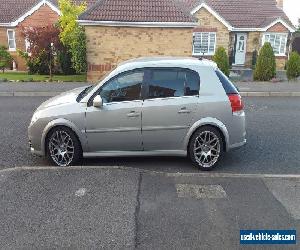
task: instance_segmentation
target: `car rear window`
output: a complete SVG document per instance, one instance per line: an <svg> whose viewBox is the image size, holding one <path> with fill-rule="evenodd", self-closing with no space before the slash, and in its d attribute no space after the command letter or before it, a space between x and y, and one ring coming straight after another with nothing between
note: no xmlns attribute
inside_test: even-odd
<svg viewBox="0 0 300 250"><path fill-rule="evenodd" d="M237 87L233 84L230 80L222 71L218 70L216 70L216 74L218 77L227 95L228 94L239 94Z"/></svg>

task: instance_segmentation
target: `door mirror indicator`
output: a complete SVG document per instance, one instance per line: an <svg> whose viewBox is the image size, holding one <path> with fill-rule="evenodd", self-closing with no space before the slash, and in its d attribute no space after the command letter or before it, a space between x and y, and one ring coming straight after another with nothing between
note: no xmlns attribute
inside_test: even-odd
<svg viewBox="0 0 300 250"><path fill-rule="evenodd" d="M97 108L101 108L103 105L103 101L100 95L98 95L94 98L93 102L93 106Z"/></svg>

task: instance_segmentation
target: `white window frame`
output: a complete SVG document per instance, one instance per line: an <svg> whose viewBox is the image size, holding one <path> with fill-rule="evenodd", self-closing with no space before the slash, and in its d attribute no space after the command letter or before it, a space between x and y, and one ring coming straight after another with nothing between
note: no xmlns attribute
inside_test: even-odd
<svg viewBox="0 0 300 250"><path fill-rule="evenodd" d="M268 32L263 34L262 43L262 47L265 44L266 40L266 36L270 35L281 36L280 40L279 49L279 53L275 53L275 50L274 52L275 56L286 56L287 46L288 37L288 33L279 33L269 32L268 34ZM285 36L285 41L284 52L282 53L280 53L280 49L282 46L282 42L283 38L281 37ZM274 50L273 44L271 44L273 49Z"/></svg>
<svg viewBox="0 0 300 250"><path fill-rule="evenodd" d="M30 43L26 37L24 41L25 43L25 52L27 52L28 53L29 52L30 44Z"/></svg>
<svg viewBox="0 0 300 250"><path fill-rule="evenodd" d="M213 56L215 54L217 41L217 33L215 32L193 32L193 38L192 55L197 56L207 55L208 56ZM203 52L197 53L195 53L194 42L194 38L197 33L208 33L208 48L210 48L210 37L212 33L215 37L214 49L213 52L202 53Z"/></svg>
<svg viewBox="0 0 300 250"><path fill-rule="evenodd" d="M16 43L15 34L15 30L13 29L7 29L7 33L8 45L8 50L11 51L16 51ZM14 48L10 48L10 40L13 40L14 44ZM13 39L10 39L9 34L9 32L12 32L13 35Z"/></svg>

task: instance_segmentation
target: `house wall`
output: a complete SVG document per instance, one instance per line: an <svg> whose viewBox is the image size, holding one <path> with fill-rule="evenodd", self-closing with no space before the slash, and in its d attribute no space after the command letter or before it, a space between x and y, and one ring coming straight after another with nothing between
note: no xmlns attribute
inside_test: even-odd
<svg viewBox="0 0 300 250"><path fill-rule="evenodd" d="M2 45L7 46L8 42L7 37L7 35L6 31L7 33L7 28L4 27L0 27L0 45Z"/></svg>
<svg viewBox="0 0 300 250"><path fill-rule="evenodd" d="M197 18L198 18L199 22L199 28L204 28L208 30L206 31L213 31L217 32L217 39L216 48L220 47L224 47L228 54L228 51L230 43L230 37L229 32L226 26L222 23L214 16L208 11L204 8L201 8L201 9L193 15Z"/></svg>
<svg viewBox="0 0 300 250"><path fill-rule="evenodd" d="M249 32L247 36L246 56L245 65L246 67L250 68L252 67L252 63L253 53L255 50L259 51L261 45L262 33L260 32Z"/></svg>
<svg viewBox="0 0 300 250"><path fill-rule="evenodd" d="M88 81L96 81L104 75L119 63L126 60L143 56L192 56L192 38L193 28L150 28L128 27L115 27L93 26L86 26L87 46L88 76ZM207 31L212 31L217 32L217 43L216 47L223 46L228 53L229 41L229 32L227 28L211 14L205 9L200 9L194 16L199 19L199 26L194 30Z"/></svg>
<svg viewBox="0 0 300 250"><path fill-rule="evenodd" d="M4 45L4 46L8 47L7 30L8 29L14 29L15 31L16 45L16 49L24 51L25 49L25 41L23 36L22 35L22 31L23 27L45 26L56 23L58 21L59 15L54 11L47 5L43 5L36 11L31 15L26 18L14 28L4 28L0 27L0 45ZM24 59L19 56L17 51L12 51L14 52L10 52L13 57L15 61L17 66L17 70L24 71L28 70L25 62Z"/></svg>
<svg viewBox="0 0 300 250"><path fill-rule="evenodd" d="M96 81L104 75L119 63L129 59L145 56L161 56L165 55L172 56L191 56L192 52L192 28L151 28L129 27L116 27L94 26L86 26L87 46L88 76L88 81Z"/></svg>

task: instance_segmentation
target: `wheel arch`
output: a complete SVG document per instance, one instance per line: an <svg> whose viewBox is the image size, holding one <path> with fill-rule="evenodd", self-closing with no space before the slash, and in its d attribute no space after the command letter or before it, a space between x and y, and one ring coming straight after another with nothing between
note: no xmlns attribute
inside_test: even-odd
<svg viewBox="0 0 300 250"><path fill-rule="evenodd" d="M229 148L229 135L228 131L226 127L222 122L215 118L207 117L209 118L204 118L200 120L199 120L192 125L188 132L184 142L184 147L187 151L188 153L188 149L190 141L194 133L200 128L206 126L210 126L215 128L219 131L221 135L223 140L223 145L225 153Z"/></svg>
<svg viewBox="0 0 300 250"><path fill-rule="evenodd" d="M65 127L71 129L74 133L76 137L77 137L80 144L82 151L85 141L82 135L81 137L81 131L79 131L75 124L72 122L68 120L61 118L59 118L48 123L46 127L44 128L41 139L41 150L45 156L46 154L46 141L49 134L54 128L59 127Z"/></svg>

